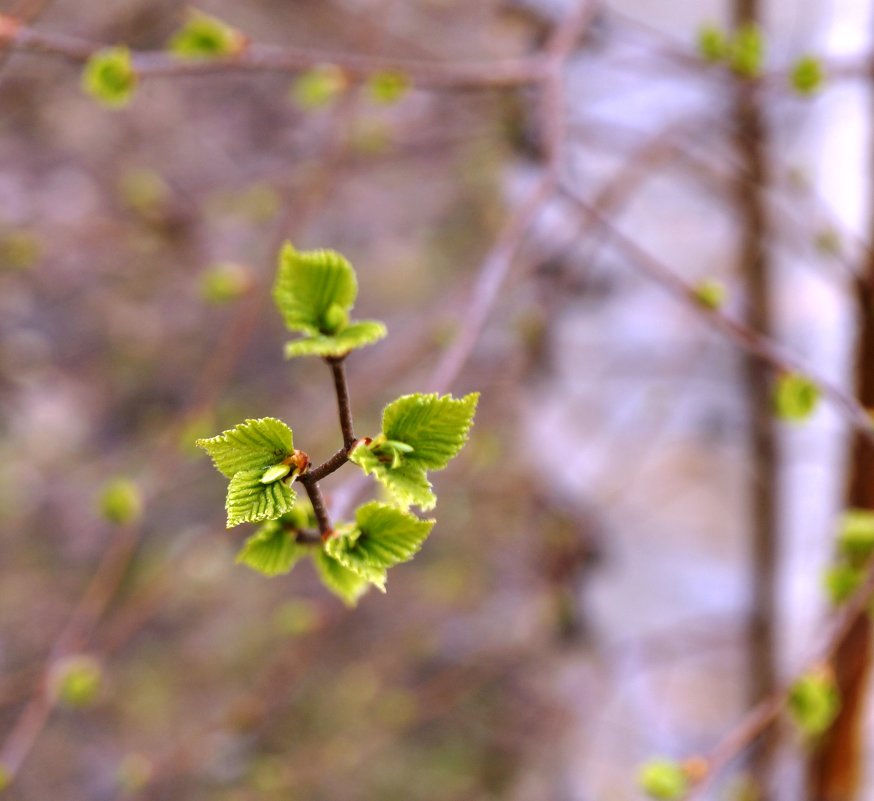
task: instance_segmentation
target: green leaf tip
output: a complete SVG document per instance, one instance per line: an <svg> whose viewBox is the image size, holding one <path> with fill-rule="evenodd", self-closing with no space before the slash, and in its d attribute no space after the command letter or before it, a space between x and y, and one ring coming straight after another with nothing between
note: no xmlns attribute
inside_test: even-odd
<svg viewBox="0 0 874 801"><path fill-rule="evenodd" d="M286 344L285 353L287 358L309 355L328 357L342 357L351 351L378 341L386 335L385 325L377 321L349 321L349 314L357 298L358 287L356 275L349 261L336 251L326 250L297 251L290 243L286 243L280 253L277 277L273 291L273 297L288 329L304 336Z"/></svg>
<svg viewBox="0 0 874 801"><path fill-rule="evenodd" d="M331 592L338 597L349 607L354 607L360 599L368 590L369 582L361 576L345 567L323 549L317 549L313 555L313 561L317 572L324 586Z"/></svg>
<svg viewBox="0 0 874 801"><path fill-rule="evenodd" d="M100 49L91 55L85 65L82 75L82 87L85 92L103 104L111 108L122 108L130 102L139 80L132 63L130 50L125 45Z"/></svg>
<svg viewBox="0 0 874 801"><path fill-rule="evenodd" d="M143 509L143 502L141 493L136 483L126 479L114 479L105 484L101 490L98 499L98 507L101 514L106 520L117 525L126 525L134 522L141 517Z"/></svg>
<svg viewBox="0 0 874 801"><path fill-rule="evenodd" d="M271 577L287 574L301 558L305 556L312 549L298 543L293 529L280 519L267 522L248 538L237 556L236 561L266 576Z"/></svg>
<svg viewBox="0 0 874 801"><path fill-rule="evenodd" d="M394 506L377 502L370 502L357 509L355 523L343 526L324 544L327 554L346 568L384 592L387 569L410 559L418 552L434 525L435 520L421 520L415 516Z"/></svg>
<svg viewBox="0 0 874 801"><path fill-rule="evenodd" d="M790 74L790 85L798 94L804 97L810 97L821 90L825 82L825 70L821 60L813 56L808 55L798 59L792 67Z"/></svg>
<svg viewBox="0 0 874 801"><path fill-rule="evenodd" d="M178 57L191 59L216 58L237 55L245 49L247 42L246 36L236 29L216 17L197 10L192 10L187 21L174 35L169 44L169 50Z"/></svg>
<svg viewBox="0 0 874 801"><path fill-rule="evenodd" d="M641 789L650 797L659 801L678 801L686 795L690 788L689 779L681 764L673 760L661 759L654 759L647 762L638 769L638 783Z"/></svg>
<svg viewBox="0 0 874 801"><path fill-rule="evenodd" d="M840 710L840 697L833 674L830 668L823 666L809 671L798 679L793 685L789 693L788 704L791 716L802 735L808 738L816 738L825 732L831 725Z"/></svg>
<svg viewBox="0 0 874 801"><path fill-rule="evenodd" d="M427 475L428 470L443 470L468 440L480 393L472 393L458 400L449 395L440 396L436 394L415 394L404 396L386 406L383 413L382 433L370 442L360 444L350 455L350 460L359 465L366 474L374 476L397 502L406 506L415 505L424 510L432 509L437 503Z"/></svg>
<svg viewBox="0 0 874 801"><path fill-rule="evenodd" d="M773 399L775 414L782 420L790 422L802 422L808 419L816 411L822 394L818 385L806 376L798 373L783 373L778 376L774 391Z"/></svg>

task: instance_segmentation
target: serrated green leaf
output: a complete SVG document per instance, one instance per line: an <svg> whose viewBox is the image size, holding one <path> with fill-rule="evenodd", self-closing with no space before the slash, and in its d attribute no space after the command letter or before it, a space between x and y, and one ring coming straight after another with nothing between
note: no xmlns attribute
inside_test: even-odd
<svg viewBox="0 0 874 801"><path fill-rule="evenodd" d="M328 540L325 547L329 555L346 567L384 591L387 569L410 559L418 552L434 525L434 520L422 520L393 506L377 502L371 502L360 507L356 513L356 522L339 528L334 536Z"/></svg>
<svg viewBox="0 0 874 801"><path fill-rule="evenodd" d="M341 357L352 351L376 342L384 338L387 332L385 324L375 321L361 321L352 323L339 333L332 335L311 335L286 343L284 350L286 359L310 355L320 356Z"/></svg>
<svg viewBox="0 0 874 801"><path fill-rule="evenodd" d="M855 562L863 562L874 553L874 511L863 509L848 509L843 514L838 535L838 543L841 553Z"/></svg>
<svg viewBox="0 0 874 801"><path fill-rule="evenodd" d="M812 56L801 57L793 66L790 75L790 83L793 89L799 94L806 97L817 93L822 87L825 80L825 71L821 60Z"/></svg>
<svg viewBox="0 0 874 801"><path fill-rule="evenodd" d="M297 251L290 243L286 243L280 253L278 273L273 292L274 299L289 329L314 336L322 334L329 336L338 333L330 326L329 311L336 307L348 312L354 305L357 295L357 280L351 264L340 254L331 250Z"/></svg>
<svg viewBox="0 0 874 801"><path fill-rule="evenodd" d="M291 429L279 419L269 418L250 419L212 438L197 440L195 444L208 453L217 469L227 477L232 478L240 471L264 470L283 461L293 453L293 437Z"/></svg>
<svg viewBox="0 0 874 801"><path fill-rule="evenodd" d="M654 759L641 766L638 772L638 783L642 790L652 798L661 801L676 801L684 797L688 793L689 787L688 777L680 764L672 760Z"/></svg>
<svg viewBox="0 0 874 801"><path fill-rule="evenodd" d="M840 710L840 697L835 681L830 671L823 669L809 672L797 680L791 689L789 696L789 709L793 720L802 733L808 737L817 737L826 731L834 720Z"/></svg>
<svg viewBox="0 0 874 801"><path fill-rule="evenodd" d="M404 456L404 462L412 462L431 470L442 470L461 449L467 440L480 393L472 393L457 400L448 395L440 396L436 394L415 394L404 396L389 404L383 412L383 434L386 439L400 442L412 447L412 452Z"/></svg>
<svg viewBox="0 0 874 801"><path fill-rule="evenodd" d="M780 419L791 422L801 422L807 419L816 411L821 395L821 391L818 385L805 376L797 373L782 373L777 380L774 392L774 406L775 412Z"/></svg>
<svg viewBox="0 0 874 801"><path fill-rule="evenodd" d="M227 517L227 527L231 528L245 522L260 522L278 518L292 509L297 494L282 480L267 484L262 483L263 469L239 471L235 474L229 484L226 502Z"/></svg>
<svg viewBox="0 0 874 801"><path fill-rule="evenodd" d="M238 54L245 47L246 38L241 32L214 16L194 10L185 25L176 32L170 41L169 49L174 55L184 58L213 58Z"/></svg>
<svg viewBox="0 0 874 801"><path fill-rule="evenodd" d="M84 91L105 105L114 108L120 108L128 104L133 95L138 79L132 64L131 54L128 48L123 46L117 46L97 50L88 60L82 72L82 87Z"/></svg>
<svg viewBox="0 0 874 801"><path fill-rule="evenodd" d="M368 581L342 565L322 549L314 550L313 557L314 565L325 587L340 598L348 607L354 607L362 596L366 593L369 586Z"/></svg>
<svg viewBox="0 0 874 801"><path fill-rule="evenodd" d="M366 475L373 475L395 500L404 507L415 505L426 511L433 509L436 504L436 499L424 468L417 463L401 461L399 466L393 468L391 462L384 462L367 446L361 443L350 455L350 461L360 466Z"/></svg>
<svg viewBox="0 0 874 801"><path fill-rule="evenodd" d="M270 577L287 574L299 560L311 549L298 543L294 532L279 520L271 520L265 524L246 540L236 559L237 563L244 564L256 571Z"/></svg>

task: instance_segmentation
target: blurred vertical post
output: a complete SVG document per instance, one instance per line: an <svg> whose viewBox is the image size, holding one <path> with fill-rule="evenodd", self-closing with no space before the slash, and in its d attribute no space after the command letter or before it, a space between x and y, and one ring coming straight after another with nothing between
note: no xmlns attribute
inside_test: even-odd
<svg viewBox="0 0 874 801"><path fill-rule="evenodd" d="M807 796L810 801L848 801L857 797L860 785L864 746L863 725L867 700L866 693L870 673L872 636L870 614L862 614L855 621L834 656L832 664L841 696L841 709L831 728L821 739L809 757L807 775ZM866 252L866 261L855 284L856 320L858 335L855 360L855 381L858 400L868 409L874 408L874 250L869 246ZM874 446L859 432L853 434L846 501L848 507L874 510ZM869 243L874 241L874 189L869 197ZM874 161L874 136L870 134L869 157ZM871 117L874 122L874 102Z"/></svg>
<svg viewBox="0 0 874 801"><path fill-rule="evenodd" d="M748 668L748 701L754 705L776 690L776 589L779 529L777 432L771 406L771 388L768 368L754 356L746 355L744 363L745 388L749 420L749 454L751 462L751 481L749 486L751 546L751 609L748 624L749 663ZM746 324L767 337L772 333L771 304L771 272L766 191L768 182L768 131L757 79L738 74L735 83L735 135L742 173L737 184L738 215L741 228L740 258L746 293ZM755 745L750 757L750 768L764 798L768 795L768 783L776 740L774 732L769 730ZM732 0L734 32L761 26L762 0Z"/></svg>

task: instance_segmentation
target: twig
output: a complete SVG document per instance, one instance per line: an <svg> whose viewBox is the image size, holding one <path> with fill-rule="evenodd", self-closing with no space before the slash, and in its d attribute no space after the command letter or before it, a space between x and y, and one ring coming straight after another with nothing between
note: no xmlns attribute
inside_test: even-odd
<svg viewBox="0 0 874 801"><path fill-rule="evenodd" d="M132 53L132 66L140 78L202 75L233 72L277 72L296 73L324 64L331 64L341 68L350 80L357 81L380 72L401 72L419 89L490 89L529 85L542 81L547 68L544 60L537 55L520 58L465 63L389 58L343 52L249 43L241 52L232 56L207 59L184 60L162 51L139 51ZM5 43L10 49L59 57L82 64L104 45L76 37L33 29L14 17L0 14L0 43Z"/></svg>
<svg viewBox="0 0 874 801"><path fill-rule="evenodd" d="M344 362L345 357L331 358L325 359L331 368L336 392L340 425L343 437L344 446L348 450L353 446L356 440L354 432L348 386L346 378Z"/></svg>
<svg viewBox="0 0 874 801"><path fill-rule="evenodd" d="M327 539L333 533L333 529L328 512L323 499L317 480L314 480L310 474L305 474L297 480L305 487L318 523L319 529L322 539Z"/></svg>

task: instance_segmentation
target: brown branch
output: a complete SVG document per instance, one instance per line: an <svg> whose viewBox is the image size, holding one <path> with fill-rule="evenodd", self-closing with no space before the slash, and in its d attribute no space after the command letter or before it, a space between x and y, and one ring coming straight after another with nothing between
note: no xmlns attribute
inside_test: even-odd
<svg viewBox="0 0 874 801"><path fill-rule="evenodd" d="M340 68L350 80L358 81L379 72L403 72L418 89L493 89L534 84L543 80L547 64L537 55L519 58L465 63L389 58L344 52L249 43L242 52L231 56L210 59L184 60L162 51L137 51L132 54L132 64L139 77L191 76L232 72L277 72L296 73L324 64L333 64ZM82 64L104 45L76 37L33 29L14 17L0 15L0 41L13 50L59 57Z"/></svg>
<svg viewBox="0 0 874 801"><path fill-rule="evenodd" d="M715 329L776 371L803 374L815 382L822 392L843 415L846 421L868 441L874 443L874 425L868 411L855 398L833 383L816 375L805 362L778 344L717 309L710 308L698 302L694 288L669 267L639 245L585 201L572 186L562 185L561 190L563 196L573 203L584 216L593 216L609 235L614 244L628 257L633 265L650 276L667 291L685 304Z"/></svg>
<svg viewBox="0 0 874 801"><path fill-rule="evenodd" d="M333 529L328 512L317 481L313 479L311 474L303 474L298 480L305 488L311 503L318 523L319 529L322 539L327 539L332 535Z"/></svg>
<svg viewBox="0 0 874 801"><path fill-rule="evenodd" d="M354 432L350 399L344 364L345 356L340 358L327 358L326 361L331 367L337 399L339 418L344 445L347 450L351 449L356 440Z"/></svg>

